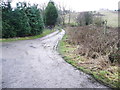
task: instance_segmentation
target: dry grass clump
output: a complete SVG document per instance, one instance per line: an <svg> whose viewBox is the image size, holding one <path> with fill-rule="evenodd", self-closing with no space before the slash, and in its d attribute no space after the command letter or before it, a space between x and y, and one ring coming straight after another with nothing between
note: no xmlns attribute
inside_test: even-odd
<svg viewBox="0 0 120 90"><path fill-rule="evenodd" d="M107 28L107 31L105 35L104 33L104 29L103 27L87 26L84 26L80 27L68 27L66 31L67 35L68 33L68 38L67 42L70 44L78 45L77 50L74 52L77 54L81 54L79 55L84 56L88 58L96 59L102 57L106 57L104 56L108 57L108 59L105 60L108 62L107 60L109 59L112 63L116 61L116 60L112 60L114 59L113 56L114 58L117 51L118 53L118 46L117 48L118 40L118 35L117 28Z"/></svg>

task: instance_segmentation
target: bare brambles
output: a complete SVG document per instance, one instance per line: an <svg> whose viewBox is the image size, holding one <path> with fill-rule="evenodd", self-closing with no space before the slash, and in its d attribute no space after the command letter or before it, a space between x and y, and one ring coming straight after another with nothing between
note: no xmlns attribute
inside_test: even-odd
<svg viewBox="0 0 120 90"><path fill-rule="evenodd" d="M108 57L108 58L111 62L112 63L118 61L119 57L119 53L118 53L119 51L117 46L118 42L118 35L117 28L107 28L107 31L105 35L104 33L104 29L103 27L87 26L84 26L80 27L68 27L66 31L68 35L68 40L67 40L70 44L74 44L78 46L76 51L74 52L81 55L82 56L84 56L88 58L96 59L102 57L106 57L104 56Z"/></svg>

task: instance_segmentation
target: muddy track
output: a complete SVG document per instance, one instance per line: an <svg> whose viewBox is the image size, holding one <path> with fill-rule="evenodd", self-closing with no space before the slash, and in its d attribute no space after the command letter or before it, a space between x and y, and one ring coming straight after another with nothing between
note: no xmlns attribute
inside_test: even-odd
<svg viewBox="0 0 120 90"><path fill-rule="evenodd" d="M7 42L2 44L2 54L3 52L2 59L2 87L5 88L107 88L107 87L99 83L94 79L90 76L80 71L75 69L74 67L69 64L65 62L56 50L57 45L59 40L61 40L61 39L65 33L65 32L63 29L61 33L57 31L49 35L42 38L32 40L28 40L11 42Z"/></svg>

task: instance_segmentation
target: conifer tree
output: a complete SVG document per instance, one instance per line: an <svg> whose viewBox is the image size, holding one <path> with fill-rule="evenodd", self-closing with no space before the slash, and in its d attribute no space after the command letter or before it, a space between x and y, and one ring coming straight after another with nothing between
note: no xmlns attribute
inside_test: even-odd
<svg viewBox="0 0 120 90"><path fill-rule="evenodd" d="M16 18L13 18L13 23L15 24L13 24L17 33L17 36L28 36L30 34L31 30L30 24L29 23L29 19L26 14L26 7L25 3L17 3L17 8L15 10L13 16Z"/></svg>
<svg viewBox="0 0 120 90"><path fill-rule="evenodd" d="M42 18L40 10L36 7L38 6L36 5L31 6L29 3L29 5L25 2L21 2L17 3L17 4L16 8L12 9L11 7L11 3L9 2L3 2L1 8L2 6L2 12L3 10L2 17L2 36L3 38L18 37L23 37L33 35L37 35L42 33L44 26L43 18Z"/></svg>
<svg viewBox="0 0 120 90"><path fill-rule="evenodd" d="M58 14L57 7L56 9L55 5L53 1L50 1L47 6L45 10L44 23L45 21L46 26L55 26L56 22L57 22Z"/></svg>
<svg viewBox="0 0 120 90"><path fill-rule="evenodd" d="M37 5L33 5L33 6L27 8L26 12L28 17L30 21L31 31L31 35L37 35L41 33L42 33L42 31L44 27L43 18L42 18L40 10L37 8Z"/></svg>
<svg viewBox="0 0 120 90"><path fill-rule="evenodd" d="M3 2L2 5L2 37L7 38L11 37L15 37L16 35L16 31L15 33L14 28L12 24L11 25L12 19L12 13L11 2L5 2L7 3Z"/></svg>

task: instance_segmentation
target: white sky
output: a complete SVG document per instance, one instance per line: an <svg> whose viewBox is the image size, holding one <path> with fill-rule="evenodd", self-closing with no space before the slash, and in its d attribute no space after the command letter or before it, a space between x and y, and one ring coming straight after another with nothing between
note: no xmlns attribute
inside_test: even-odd
<svg viewBox="0 0 120 90"><path fill-rule="evenodd" d="M120 0L53 0L54 2L58 4L59 2L62 6L64 4L67 8L68 9L69 8L76 11L91 11L98 10L102 8L113 10L119 9L118 8L118 3ZM17 1L18 3L20 1L20 2L24 1L32 3L41 4L49 2L49 0L16 0L12 0L12 6L15 7Z"/></svg>

